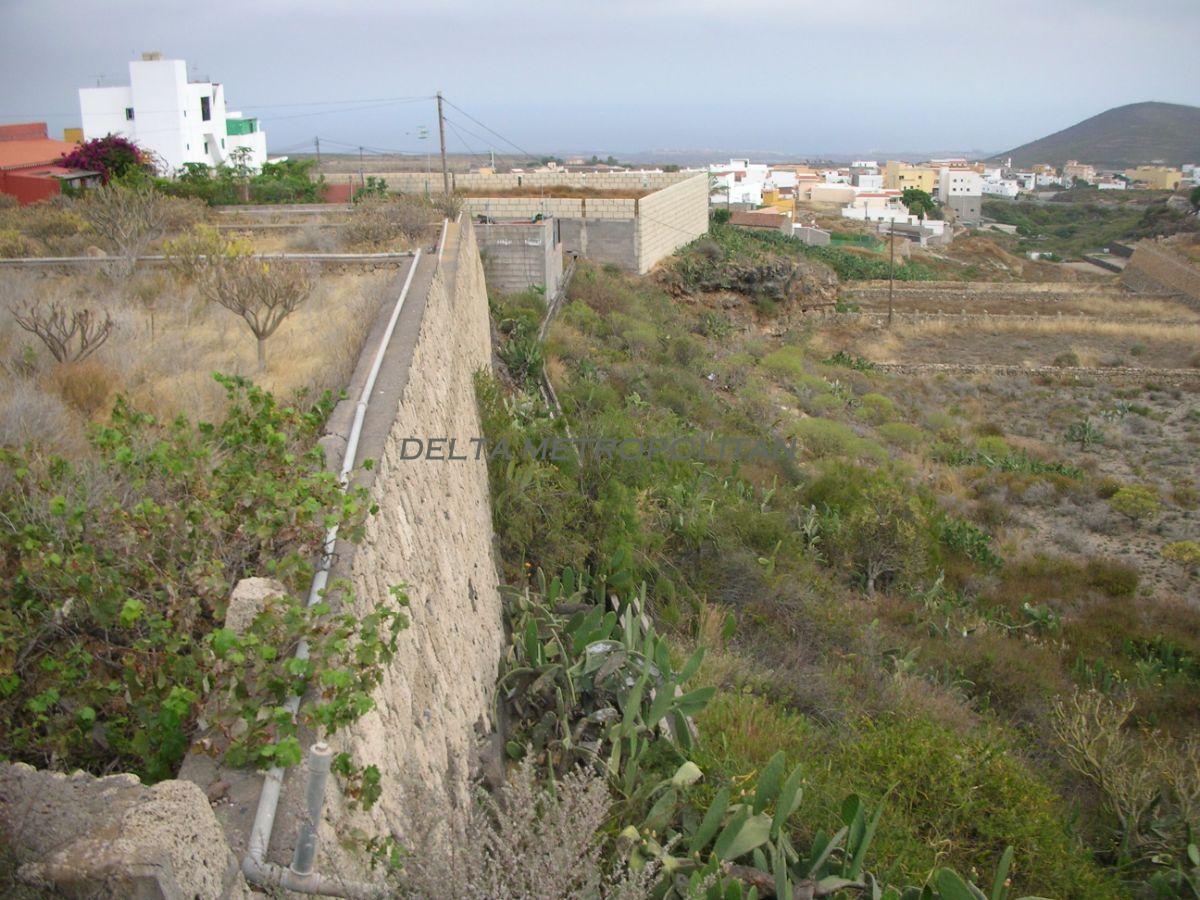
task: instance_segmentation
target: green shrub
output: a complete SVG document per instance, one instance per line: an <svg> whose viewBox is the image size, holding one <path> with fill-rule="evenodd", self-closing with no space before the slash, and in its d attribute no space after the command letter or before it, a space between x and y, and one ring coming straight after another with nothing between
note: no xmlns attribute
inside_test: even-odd
<svg viewBox="0 0 1200 900"><path fill-rule="evenodd" d="M1162 550L1162 558L1176 563L1186 570L1193 572L1200 569L1200 542L1186 540L1171 543L1164 546Z"/></svg>
<svg viewBox="0 0 1200 900"><path fill-rule="evenodd" d="M817 459L833 456L846 456L855 453L861 444L861 440L855 432L843 423L823 418L805 418L794 423L790 428L790 435L808 455Z"/></svg>
<svg viewBox="0 0 1200 900"><path fill-rule="evenodd" d="M872 802L880 802L889 790L873 849L877 867L896 865L899 876L920 881L939 862L983 872L994 870L1006 846L1012 844L1021 863L1014 878L1014 892L1093 900L1125 896L1113 878L1104 874L1068 832L1061 800L1047 783L1007 751L1002 738L985 730L965 736L920 716L894 716L862 722L841 731L834 740L808 742L804 759L809 765L810 790L801 809L801 820L823 822L847 789L856 791Z"/></svg>
<svg viewBox="0 0 1200 900"><path fill-rule="evenodd" d="M1113 510L1127 517L1135 523L1140 523L1154 517L1159 513L1161 506L1157 491L1153 487L1142 485L1127 485L1119 489L1110 497L1108 501Z"/></svg>
<svg viewBox="0 0 1200 900"><path fill-rule="evenodd" d="M776 374L788 376L798 376L805 375L803 350L796 347L782 347L764 356L759 362L762 367Z"/></svg>
<svg viewBox="0 0 1200 900"><path fill-rule="evenodd" d="M915 426L905 422L890 422L878 427L877 432L882 439L892 445L908 451L913 451L923 443L926 437L925 433Z"/></svg>
<svg viewBox="0 0 1200 900"><path fill-rule="evenodd" d="M1139 575L1136 568L1114 560L1099 558L1088 559L1084 572L1087 585L1101 591L1106 595L1113 598L1132 597L1136 592L1139 582Z"/></svg>
<svg viewBox="0 0 1200 900"><path fill-rule="evenodd" d="M976 449L978 453L992 458L997 460L1004 459L1010 456L1012 452L1008 443L1001 436L987 436L979 439L976 443Z"/></svg>
<svg viewBox="0 0 1200 900"><path fill-rule="evenodd" d="M897 411L893 402L887 397L877 393L867 393L858 398L859 405L859 414L868 422L875 425L881 425L893 421L897 415Z"/></svg>
<svg viewBox="0 0 1200 900"><path fill-rule="evenodd" d="M298 728L318 728L325 735L365 712L405 617L387 600L367 619L333 613L325 602L307 609L300 600L311 576L310 559L334 524L348 541L358 538L367 508L364 489L343 494L314 442L334 401L326 394L312 410L280 406L272 395L236 378L220 378L229 395L229 412L221 424L159 423L119 399L109 424L95 428L90 438L102 472L98 479L60 459L0 450L0 505L9 526L0 531L0 566L10 594L0 613L0 646L24 648L0 674L0 756L40 765L103 772L132 770L148 781L171 777L191 741L201 706L216 737L214 751L228 750L232 764L292 765L299 761ZM251 573L280 578L289 593L266 609L241 637L219 626L234 580ZM287 697L320 683L323 691L296 716L282 710ZM291 662L289 650L305 638L312 653L306 662Z"/></svg>
<svg viewBox="0 0 1200 900"><path fill-rule="evenodd" d="M30 241L16 229L0 229L0 258L20 258L33 255L34 248Z"/></svg>

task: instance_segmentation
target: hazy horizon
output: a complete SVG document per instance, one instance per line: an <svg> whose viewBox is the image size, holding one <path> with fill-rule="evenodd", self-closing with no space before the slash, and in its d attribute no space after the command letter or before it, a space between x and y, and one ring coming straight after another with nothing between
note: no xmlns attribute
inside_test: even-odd
<svg viewBox="0 0 1200 900"><path fill-rule="evenodd" d="M347 7L304 0L250 4L214 0L203 7L171 11L141 0L118 0L87 16L62 0L34 3L0 0L0 123L45 119L54 134L78 122L78 87L127 83L127 62L149 49L187 60L191 76L225 83L230 107L260 117L272 152L298 151L319 135L328 151L352 151L357 145L418 154L437 143L433 101L395 102L443 91L449 100L447 142L452 152L641 154L658 150L740 149L804 157L967 150L992 153L1047 135L1112 107L1148 100L1200 105L1191 44L1200 29L1200 4L1161 0L1133 9L1117 2L1068 0L1051 9L1031 2L957 4L951 15L942 7L861 1L832 6L752 0L733 6L702 0L614 0L601 6L531 0L499 6L456 0L406 11L376 0Z"/></svg>

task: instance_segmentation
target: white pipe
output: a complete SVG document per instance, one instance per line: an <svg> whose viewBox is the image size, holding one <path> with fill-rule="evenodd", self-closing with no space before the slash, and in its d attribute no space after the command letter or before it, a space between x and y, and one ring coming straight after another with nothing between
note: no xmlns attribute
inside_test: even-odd
<svg viewBox="0 0 1200 900"><path fill-rule="evenodd" d="M379 897L382 887L332 879L314 874L298 875L289 869L267 862L266 858L276 815L284 774L283 768L276 766L266 772L242 867L246 879L256 884L280 886L298 892L350 897ZM355 459L368 404L421 256L419 248L415 254L359 398L339 473L339 483L344 491L347 486ZM323 545L321 562L311 584L306 603L310 607L319 602L327 584L339 530L336 525L327 530ZM294 716L299 708L301 697L293 694L285 703L285 708ZM309 651L307 641L301 640L294 655L298 659L307 659Z"/></svg>
<svg viewBox="0 0 1200 900"><path fill-rule="evenodd" d="M442 257L448 229L449 219L444 218L436 252L437 259L440 265Z"/></svg>

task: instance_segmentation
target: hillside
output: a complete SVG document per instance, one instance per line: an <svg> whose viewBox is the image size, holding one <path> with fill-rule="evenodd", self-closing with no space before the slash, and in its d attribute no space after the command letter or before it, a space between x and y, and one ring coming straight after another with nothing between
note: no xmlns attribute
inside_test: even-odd
<svg viewBox="0 0 1200 900"><path fill-rule="evenodd" d="M1200 108L1185 105L1155 102L1144 102L1113 108L1060 131L997 155L996 159L1011 157L1014 165L1019 166L1041 163L1061 165L1071 159L1109 167L1123 167L1156 162L1174 165L1200 160Z"/></svg>

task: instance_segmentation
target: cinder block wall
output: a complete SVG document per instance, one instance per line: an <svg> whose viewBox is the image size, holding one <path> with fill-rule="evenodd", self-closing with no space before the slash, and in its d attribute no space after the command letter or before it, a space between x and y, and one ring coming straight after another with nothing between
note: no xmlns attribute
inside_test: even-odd
<svg viewBox="0 0 1200 900"><path fill-rule="evenodd" d="M542 172L525 173L503 173L491 175L472 173L450 173L451 190L475 191L493 189L501 190L521 187L562 186L600 190L624 190L637 189L656 190L673 185L690 177L689 173L639 172L604 173ZM386 179L390 191L400 193L424 193L427 189L440 194L444 180L439 170L432 173L416 172L374 173L374 177ZM326 182L339 183L349 180L358 183L359 179L357 174L326 175Z"/></svg>
<svg viewBox="0 0 1200 900"><path fill-rule="evenodd" d="M548 298L557 290L562 274L562 245L556 239L556 219L547 219L537 222L506 222L477 224L475 228L484 267L487 290L491 295L521 292L533 286L544 286Z"/></svg>
<svg viewBox="0 0 1200 900"><path fill-rule="evenodd" d="M636 241L637 223L636 219L600 219L575 218L560 220L560 237L565 251L599 263L612 263L628 271L638 271L638 259Z"/></svg>
<svg viewBox="0 0 1200 900"><path fill-rule="evenodd" d="M707 175L700 173L638 200L637 225L637 273L642 274L648 272L661 259L705 233L708 228L709 186Z"/></svg>

